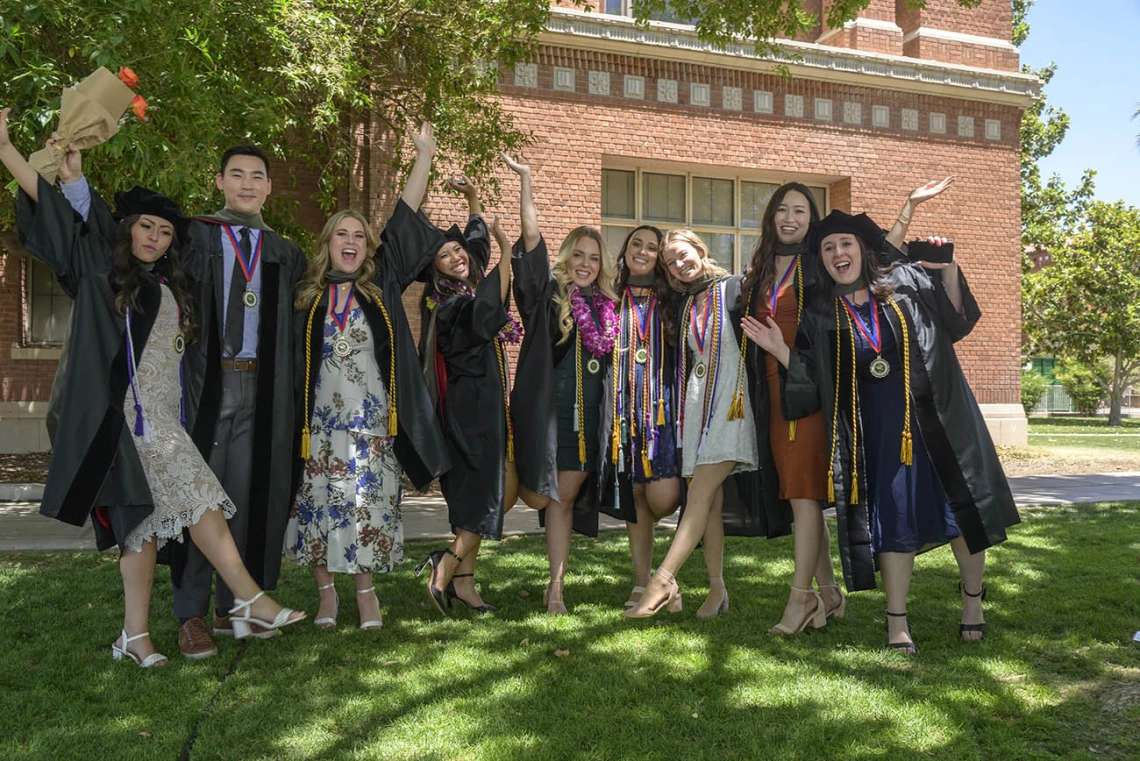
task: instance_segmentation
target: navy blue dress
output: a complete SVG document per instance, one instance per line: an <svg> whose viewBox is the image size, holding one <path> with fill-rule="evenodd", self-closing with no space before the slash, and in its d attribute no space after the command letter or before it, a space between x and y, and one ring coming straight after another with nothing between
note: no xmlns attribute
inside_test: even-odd
<svg viewBox="0 0 1140 761"><path fill-rule="evenodd" d="M911 429L913 444L913 464L909 467L899 462L905 406L903 364L893 332L883 313L884 305L878 304L882 338L882 356L890 365L890 372L885 378L877 379L870 374L869 365L878 356L856 326L854 330L856 352L857 382L861 427L867 474L859 474L866 487L871 527L872 546L875 552L916 553L958 537L961 533L928 453L912 408ZM870 320L870 303L855 308L867 325Z"/></svg>

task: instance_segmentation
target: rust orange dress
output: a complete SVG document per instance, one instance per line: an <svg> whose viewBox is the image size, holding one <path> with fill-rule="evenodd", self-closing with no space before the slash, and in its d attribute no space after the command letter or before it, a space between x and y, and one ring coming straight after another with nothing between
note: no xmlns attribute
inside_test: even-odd
<svg viewBox="0 0 1140 761"><path fill-rule="evenodd" d="M827 472L828 444L822 412L817 412L808 417L795 421L793 441L789 423L781 414L781 393L778 361L772 354L765 354L765 360L770 402L769 421L770 445L779 479L779 499L810 499L827 502ZM777 297L775 314L771 315L769 293L759 300L754 317L763 323L770 315L780 328L787 346L794 346L797 326L796 282L791 277Z"/></svg>

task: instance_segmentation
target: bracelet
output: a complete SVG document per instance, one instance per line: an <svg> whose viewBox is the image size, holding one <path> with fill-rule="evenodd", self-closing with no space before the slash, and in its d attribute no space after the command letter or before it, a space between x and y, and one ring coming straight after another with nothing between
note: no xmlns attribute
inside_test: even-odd
<svg viewBox="0 0 1140 761"><path fill-rule="evenodd" d="M907 217L904 219L902 215L899 215L896 221L903 225L909 225L911 221L911 217Z"/></svg>

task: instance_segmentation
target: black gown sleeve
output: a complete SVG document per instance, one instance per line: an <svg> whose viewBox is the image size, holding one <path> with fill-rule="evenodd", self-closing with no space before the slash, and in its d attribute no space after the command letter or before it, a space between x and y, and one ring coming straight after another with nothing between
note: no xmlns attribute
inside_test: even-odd
<svg viewBox="0 0 1140 761"><path fill-rule="evenodd" d="M526 251L521 237L515 244L512 250L513 294L524 328L528 329L540 309L547 309L557 284L550 268L548 252L544 239L540 237L538 244L530 251Z"/></svg>
<svg viewBox="0 0 1140 761"><path fill-rule="evenodd" d="M451 297L437 307L437 334L441 350L446 355L461 353L490 342L509 319L506 307L500 297L500 278L497 268L479 284L473 297Z"/></svg>
<svg viewBox="0 0 1140 761"><path fill-rule="evenodd" d="M381 243L376 252L377 264L377 281L395 281L402 293L430 263L445 241L443 234L421 211L414 211L401 198L381 234Z"/></svg>
<svg viewBox="0 0 1140 761"><path fill-rule="evenodd" d="M821 380L820 375L825 369L820 350L826 335L819 320L814 320L806 315L796 334L795 346L790 348L789 365L783 379L781 398L781 412L785 420L794 420L806 417L821 409L820 392Z"/></svg>
<svg viewBox="0 0 1140 761"><path fill-rule="evenodd" d="M950 300L945 288L941 271L929 272L920 265L912 263L900 266L893 274L898 276L901 282L913 289L918 301L939 327L950 335L952 341L956 342L967 336L980 319L981 315L980 309L968 286L962 268L958 268L959 287L962 299L963 311L959 312Z"/></svg>
<svg viewBox="0 0 1140 761"><path fill-rule="evenodd" d="M62 194L42 178L38 177L38 204L21 190L18 199L17 221L19 241L29 253L52 269L64 290L71 298L75 298L79 279L85 275L109 271L111 267L110 255L102 238L84 233L84 226L81 218Z"/></svg>
<svg viewBox="0 0 1140 761"><path fill-rule="evenodd" d="M478 271L485 271L490 261L491 243L491 235L483 217L478 214L472 214L469 219L463 234L467 242L467 248L469 255L473 260L472 269L478 269Z"/></svg>

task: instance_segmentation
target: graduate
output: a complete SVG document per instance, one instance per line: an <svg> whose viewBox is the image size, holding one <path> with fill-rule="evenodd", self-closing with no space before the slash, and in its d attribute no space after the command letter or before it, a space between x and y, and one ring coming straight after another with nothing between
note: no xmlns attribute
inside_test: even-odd
<svg viewBox="0 0 1140 761"><path fill-rule="evenodd" d="M510 245L497 221L493 231L501 251L497 267L485 274L490 254L490 236L482 216L477 187L465 177L453 177L449 185L468 199L469 219L465 232L454 225L444 233L445 242L432 251L432 259L420 277L426 280L423 303L428 318L422 320L421 356L438 399L436 410L446 443L450 468L439 478L455 539L446 549L434 551L416 567L416 576L430 568L427 593L438 610L446 615L454 599L482 614L497 609L483 600L473 581L477 556L482 539L501 539L504 513L516 502L519 492L513 418L510 407L510 380L506 345L520 342L522 329L510 312Z"/></svg>
<svg viewBox="0 0 1140 761"><path fill-rule="evenodd" d="M822 409L829 442L827 488L838 514L841 556L846 584L851 592L875 587L875 567L881 568L887 601L887 640L889 647L913 654L917 650L907 624L907 596L916 553L950 542L958 563L963 610L958 629L963 640L978 641L984 634L983 614L985 549L1006 539L1005 529L1019 520L1005 475L979 409L962 372L953 344L970 333L981 312L956 261L908 263L867 215L852 216L837 210L811 227L807 246L820 257L818 298L804 314L792 349L774 320L744 319L744 332L788 369L781 402L785 420L798 420Z"/></svg>
<svg viewBox="0 0 1140 761"><path fill-rule="evenodd" d="M786 533L789 511L794 515L795 565L788 601L781 620L767 631L772 634L793 634L825 625L828 619L844 617L846 601L836 582L830 551L830 536L822 515L826 502L827 445L822 412L791 422L780 415L782 367L774 356L742 342L741 349L746 358L761 466L758 470L732 477L726 484L726 523L730 523L736 502L759 501L765 508L754 513L764 519L755 531L740 532L771 537ZM740 297L730 316L736 325L747 315L763 323L770 317L780 326L786 343L792 344L805 307L814 298L817 280L817 252L807 250L806 238L810 225L819 221L820 215L810 188L794 181L776 188L762 216L760 238L740 288ZM901 246L916 206L939 195L953 183L954 177L927 183L909 194L887 238L894 246ZM818 589L812 587L813 576Z"/></svg>
<svg viewBox="0 0 1140 761"><path fill-rule="evenodd" d="M19 182L18 230L22 246L52 269L66 293L74 300L74 341L60 396L59 423L68 435L57 440L40 510L45 515L81 527L91 518L100 550L119 545L125 604L123 627L110 652L115 660L129 659L144 669L164 665L168 659L154 648L147 629L156 558L184 539L184 530L218 569L237 595L228 612L237 637L248 637L255 622L269 632L304 619L304 613L281 607L267 597L246 569L224 521L236 509L199 454L184 427L183 355L197 335L197 317L187 276L179 261L179 246L189 224L171 199L140 187L115 195L119 222L85 183L79 149L68 148L59 171L69 198L54 190L10 144L7 125L8 108L0 111L0 160Z"/></svg>
<svg viewBox="0 0 1140 761"><path fill-rule="evenodd" d="M329 218L319 239L319 251L298 287L295 304L300 435L299 485L286 534L285 554L299 564L311 566L321 600L315 624L323 629L335 629L339 604L332 573L353 573L361 629L379 629L383 622L371 575L390 571L403 560L403 527L400 509L402 472L422 491L447 468L446 446L436 421L401 298L443 242L443 235L418 209L425 191L436 146L432 125L425 123L418 134L410 133L418 155L402 195L384 229L379 247L368 221L355 211L341 211Z"/></svg>
<svg viewBox="0 0 1140 761"><path fill-rule="evenodd" d="M546 531L550 576L542 601L550 614L564 614L563 587L573 529L590 537L598 534L597 476L600 447L602 386L608 373L618 325L611 268L600 231L584 226L573 229L563 241L552 271L545 242L539 232L529 167L504 155L504 159L521 180L522 235L513 252L514 295L526 330L512 395L516 426L518 472L522 487L549 495L551 485L557 490L540 515Z"/></svg>
<svg viewBox="0 0 1140 761"><path fill-rule="evenodd" d="M200 341L186 353L187 428L238 510L229 523L234 540L255 579L269 590L276 587L286 524L291 506L292 469L296 452L295 436L293 292L308 263L299 248L271 229L261 217L262 206L272 190L268 157L255 146L238 146L224 152L214 184L224 194L225 206L217 213L197 218L191 223L182 261L195 283L194 299L200 318ZM179 649L185 658L202 659L218 653L211 634L229 636L233 630L226 614L233 594L222 579L217 582L212 627L207 625L213 573L210 563L193 545L173 569L174 613L180 623Z"/></svg>
<svg viewBox="0 0 1140 761"><path fill-rule="evenodd" d="M680 444L681 476L689 479L685 509L669 551L635 606L623 612L623 617L648 618L666 607L671 613L681 610L681 600L675 576L692 551L701 543L710 579L710 593L702 607L706 615L715 615L728 610L728 594L723 582L724 525L722 521L723 483L731 474L753 470L758 466L758 453L746 372L740 347L741 339L729 317L729 307L736 301L741 276L732 277L710 257L706 244L692 230L676 229L666 234L662 256L672 288L685 295L680 318L677 377L679 390L677 440Z"/></svg>

